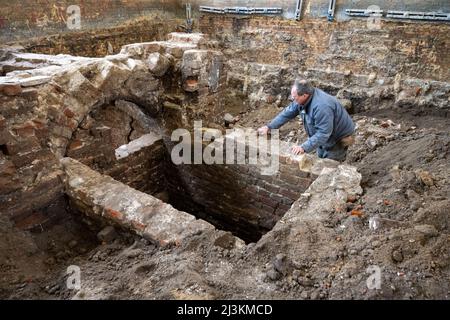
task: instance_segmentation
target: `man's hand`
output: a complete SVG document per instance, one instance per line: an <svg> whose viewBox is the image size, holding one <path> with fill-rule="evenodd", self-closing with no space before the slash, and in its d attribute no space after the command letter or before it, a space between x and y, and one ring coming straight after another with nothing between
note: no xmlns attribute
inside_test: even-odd
<svg viewBox="0 0 450 320"><path fill-rule="evenodd" d="M257 130L259 136L260 135L265 135L269 132L270 128L268 126L264 126L262 127Z"/></svg>
<svg viewBox="0 0 450 320"><path fill-rule="evenodd" d="M304 154L305 153L304 149L300 146L293 146L291 150L292 151L294 155Z"/></svg>

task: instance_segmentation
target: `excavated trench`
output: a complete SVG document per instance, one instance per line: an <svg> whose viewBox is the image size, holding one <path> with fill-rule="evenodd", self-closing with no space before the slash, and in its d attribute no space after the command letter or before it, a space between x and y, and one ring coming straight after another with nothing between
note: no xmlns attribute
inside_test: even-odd
<svg viewBox="0 0 450 320"><path fill-rule="evenodd" d="M118 100L92 111L73 134L66 156L75 159L101 173L112 177L135 189L156 197L181 211L187 212L214 225L217 229L229 231L249 243L258 241L262 235L269 231L290 207L303 191L307 189L313 180L310 174L299 171L294 165L281 164L277 173L273 175L263 175L258 165L238 164L187 164L175 165L171 159L171 151L175 144L166 133L166 129L161 130L156 120L149 117L133 102ZM249 151L247 147L246 154L248 160Z"/></svg>
<svg viewBox="0 0 450 320"><path fill-rule="evenodd" d="M287 182L284 178L284 174L289 175L288 173L280 173L276 176L262 176L257 167L244 165L210 165L206 164L174 166L170 161L166 161L165 177L167 182L168 202L179 210L184 211L211 223L219 229L231 232L248 243L257 241L266 233L272 229L275 224L291 206L292 204L309 185L312 182L311 178L292 175Z"/></svg>

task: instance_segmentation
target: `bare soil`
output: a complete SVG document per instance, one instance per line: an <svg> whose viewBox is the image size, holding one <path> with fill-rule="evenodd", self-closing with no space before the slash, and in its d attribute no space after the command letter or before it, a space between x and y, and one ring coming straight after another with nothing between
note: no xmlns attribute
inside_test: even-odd
<svg viewBox="0 0 450 320"><path fill-rule="evenodd" d="M63 223L33 232L18 230L0 215L0 269L0 298L13 299L203 299L230 298L329 299L373 298L388 299L450 299L450 240L449 225L450 203L450 173L449 160L450 138L450 119L436 116L419 116L391 111L380 111L375 113L352 115L358 126L356 144L350 148L347 162L357 167L362 174L364 194L358 199L349 200L346 212L333 221L336 230L344 224L349 230L340 236L338 247L330 243L330 249L339 253L337 260L312 264L306 261L288 276L277 279L268 276L262 280L269 287L279 288L268 297L264 292L254 290L247 266L262 268L261 263L275 259L272 252L264 252L264 247L259 248L258 255L262 259L253 259L252 255L240 256L227 249L226 232L222 243L212 243L203 235L185 247L160 249L138 237L119 230L117 238L110 243L101 243L95 236L100 229L92 223L88 224L67 208L60 212L65 216ZM365 273L364 267L371 262L381 264L390 284L381 293L368 295L364 280L353 275ZM281 109L267 106L241 114L237 126L250 126L256 128L266 123ZM66 288L67 270L68 265L79 265L82 271L82 281L89 288L76 293ZM282 128L281 135L284 140L301 141L305 136L299 121L293 121ZM220 262L223 269L236 268L236 278L224 283L213 279L222 271L216 266ZM381 226L375 233L367 227L369 218L378 218ZM250 253L255 244L250 244L246 250ZM277 241L283 242L284 235L278 235ZM305 273L300 269L306 266L309 271ZM324 288L316 283L329 283ZM244 263L247 268L239 272Z"/></svg>

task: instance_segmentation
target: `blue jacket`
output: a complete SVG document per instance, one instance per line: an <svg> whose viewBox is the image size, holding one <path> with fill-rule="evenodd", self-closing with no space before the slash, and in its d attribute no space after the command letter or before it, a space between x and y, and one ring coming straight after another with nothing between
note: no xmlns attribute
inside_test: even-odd
<svg viewBox="0 0 450 320"><path fill-rule="evenodd" d="M326 149L331 148L339 141L343 138L352 134L355 130L355 126L349 114L336 98L315 87L313 95L309 102L304 106L294 102L289 105L272 120L267 126L271 129L278 129L287 122L300 114L307 134L309 139L300 146L308 153L314 150L320 146Z"/></svg>

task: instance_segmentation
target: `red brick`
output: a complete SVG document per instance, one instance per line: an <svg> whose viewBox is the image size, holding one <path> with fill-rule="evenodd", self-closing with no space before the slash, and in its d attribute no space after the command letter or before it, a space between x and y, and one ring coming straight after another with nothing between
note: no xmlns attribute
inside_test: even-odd
<svg viewBox="0 0 450 320"><path fill-rule="evenodd" d="M16 169L13 163L13 162L6 160L4 161L0 161L0 174L3 175L13 175L16 173Z"/></svg>
<svg viewBox="0 0 450 320"><path fill-rule="evenodd" d="M26 122L22 124L14 127L14 130L17 135L21 137L28 137L33 136L35 135L35 131L34 124L30 122Z"/></svg>
<svg viewBox="0 0 450 320"><path fill-rule="evenodd" d="M132 224L133 228L139 231L144 231L146 227L146 225L136 221L132 221Z"/></svg>
<svg viewBox="0 0 450 320"><path fill-rule="evenodd" d="M46 121L45 120L33 119L32 121L34 126L36 130L41 130L47 128L46 123Z"/></svg>
<svg viewBox="0 0 450 320"><path fill-rule="evenodd" d="M72 135L73 131L72 128L71 128L64 125L62 126L54 126L52 129L52 133L58 136L59 136L70 139Z"/></svg>
<svg viewBox="0 0 450 320"><path fill-rule="evenodd" d="M23 90L22 91L22 87L18 84L1 84L0 87L0 91L4 93L5 95L10 96L15 96L21 94Z"/></svg>
<svg viewBox="0 0 450 320"><path fill-rule="evenodd" d="M7 194L12 192L21 188L21 187L17 182L12 179L11 180L11 176L4 176L0 175L0 194ZM3 211L1 210L0 210L1 213Z"/></svg>
<svg viewBox="0 0 450 320"><path fill-rule="evenodd" d="M69 118L72 118L76 115L75 114L71 109L67 108L63 110L65 111L63 112L65 116Z"/></svg>
<svg viewBox="0 0 450 320"><path fill-rule="evenodd" d="M275 210L275 209L271 207L266 205L266 204L261 203L260 206L262 210L268 213L273 214Z"/></svg>
<svg viewBox="0 0 450 320"><path fill-rule="evenodd" d="M20 219L15 220L15 226L20 229L23 230L29 230L34 228L45 223L48 219L43 213L39 211L35 212L33 212L29 215Z"/></svg>
<svg viewBox="0 0 450 320"><path fill-rule="evenodd" d="M37 101L39 95L39 91L37 89L33 88L27 88L23 89L21 94L19 95L24 98L28 101L30 102L33 101Z"/></svg>
<svg viewBox="0 0 450 320"><path fill-rule="evenodd" d="M34 160L48 161L54 160L56 159L54 154L48 149L39 149L41 150L36 150L28 152L18 154L12 157L12 160L14 164L17 168L20 168L31 164Z"/></svg>
<svg viewBox="0 0 450 320"><path fill-rule="evenodd" d="M117 221L117 220L119 221L123 220L123 215L122 213L117 211L110 208L105 208L105 216Z"/></svg>
<svg viewBox="0 0 450 320"><path fill-rule="evenodd" d="M282 196L289 197L287 198L295 200L298 199L300 197L300 193L297 193L287 189L281 188L280 188L279 192Z"/></svg>
<svg viewBox="0 0 450 320"><path fill-rule="evenodd" d="M69 151L74 151L72 150L81 149L79 148L83 147L83 142L79 140L75 140L71 142L68 148Z"/></svg>
<svg viewBox="0 0 450 320"><path fill-rule="evenodd" d="M277 207L278 203L277 201L269 197L259 197L260 204L261 203L262 203L273 208L273 209Z"/></svg>

